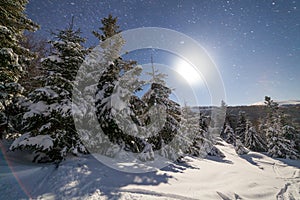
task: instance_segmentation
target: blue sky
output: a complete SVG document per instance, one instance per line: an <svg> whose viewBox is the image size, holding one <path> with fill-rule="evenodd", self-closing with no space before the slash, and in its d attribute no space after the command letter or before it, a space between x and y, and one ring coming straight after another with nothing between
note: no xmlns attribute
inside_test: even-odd
<svg viewBox="0 0 300 200"><path fill-rule="evenodd" d="M194 39L205 49L218 68L223 79L226 92L226 102L230 105L244 105L262 101L267 94L276 100L283 100L300 99L300 14L300 1L285 0L279 1L273 0L236 0L222 1L218 0L186 1L109 1L87 0L30 0L27 9L28 16L41 25L41 29L37 33L49 38L49 32L66 27L71 20L71 16L75 16L75 25L81 29L83 36L88 39L87 46L97 44L97 39L91 34L91 30L97 30L100 25L100 19L106 16L110 13L119 18L119 24L122 30L144 27L160 27L167 28L181 32ZM138 59L139 62L150 62L150 55L148 61Z"/></svg>

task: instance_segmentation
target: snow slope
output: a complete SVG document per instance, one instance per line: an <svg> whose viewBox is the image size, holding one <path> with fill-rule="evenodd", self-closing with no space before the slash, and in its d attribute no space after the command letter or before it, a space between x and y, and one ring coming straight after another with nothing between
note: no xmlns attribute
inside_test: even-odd
<svg viewBox="0 0 300 200"><path fill-rule="evenodd" d="M300 199L300 160L295 161L280 159L273 159L263 154L251 152L247 155L239 157L235 152L232 146L224 142L218 146L226 156L223 160L212 156L206 159L185 158L187 163L174 163L156 172L152 172L137 174L127 173L114 170L104 165L89 155L81 157L70 157L57 168L52 164L34 164L29 161L29 157L25 154L20 152L14 153L4 151L8 147L4 144L1 144L2 151L6 154L0 154L0 199L90 199L120 199L124 200L141 199L157 199L161 200L170 199L226 199Z"/></svg>

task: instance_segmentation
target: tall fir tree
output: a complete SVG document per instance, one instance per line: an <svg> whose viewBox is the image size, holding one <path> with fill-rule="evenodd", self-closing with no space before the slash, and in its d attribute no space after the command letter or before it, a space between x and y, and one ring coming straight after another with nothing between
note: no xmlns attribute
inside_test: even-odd
<svg viewBox="0 0 300 200"><path fill-rule="evenodd" d="M268 132L267 139L268 137L267 143L268 141L268 152L267 152L271 157L278 158L298 159L300 158L299 153L297 150L294 142L283 137L282 133L278 131L278 129L270 127L269 126Z"/></svg>
<svg viewBox="0 0 300 200"><path fill-rule="evenodd" d="M162 154L171 152L163 148L164 144L167 144L171 142L179 125L180 106L168 98L172 91L169 88L163 85L163 81L161 76L156 76L157 71L153 69L153 74L150 84L150 90L140 99L133 93L140 88L143 84L138 78L140 70L133 61L126 61L121 58L119 54L121 48L125 41L121 38L119 27L117 24L117 19L110 15L102 20L103 27L100 28L102 33L93 32L100 41L100 46L106 53L105 59L108 64L103 72L98 85L98 89L96 95L97 116L99 120L102 129L112 143L116 144L116 148L104 150L113 155L121 149L129 150L135 153L140 153L139 159L144 160L153 159L153 151L160 150ZM165 123L158 126L152 124L156 124L154 116L159 113L156 109L158 105L162 107L166 110L166 119ZM123 129L127 126L130 125L126 131ZM129 102L124 101L124 96ZM159 78L162 82L157 82ZM130 118L124 117L130 115ZM162 122L158 119L158 123ZM122 128L122 124L126 125ZM117 117L121 114L123 116Z"/></svg>
<svg viewBox="0 0 300 200"><path fill-rule="evenodd" d="M147 138L147 142L151 144L153 149L159 152L161 156L171 159L175 160L183 154L183 150L180 146L180 142L184 142L180 136L180 130L179 132L181 117L181 109L179 104L171 100L169 97L173 91L168 87L167 87L165 82L166 74L160 73L155 67L153 63L153 58L151 55L151 72L147 72L150 77L149 84L150 82L150 89L143 95L142 100L146 103L146 108L143 113L146 113L146 126L150 123L154 125L151 131L152 134L153 135ZM154 123L155 119L158 119L158 123ZM150 120L150 116L154 116L157 115L157 117L153 117ZM160 119L165 119L165 121Z"/></svg>
<svg viewBox="0 0 300 200"><path fill-rule="evenodd" d="M233 129L228 121L226 123L225 121L224 127L221 134L221 138L228 143L234 145L235 147L236 141L236 136Z"/></svg>
<svg viewBox="0 0 300 200"><path fill-rule="evenodd" d="M17 131L15 129L16 123L14 118L18 116L20 108L19 102L19 98L22 94L23 88L18 82L24 70L23 71L24 66L33 56L29 50L21 46L20 44L25 30L34 31L38 29L38 25L26 17L25 12L25 7L28 2L27 0L19 0L15 1L7 0L2 0L0 6L0 139L4 137L6 134Z"/></svg>
<svg viewBox="0 0 300 200"><path fill-rule="evenodd" d="M258 134L259 134L264 141L266 141L266 129L267 131L265 120L264 118L259 118L256 125Z"/></svg>
<svg viewBox="0 0 300 200"><path fill-rule="evenodd" d="M282 114L279 110L279 106L278 103L274 102L270 97L266 96L265 99L265 103L267 107L268 111L268 113L266 123L266 131L265 129L267 140L268 154L272 157L274 157L296 159L300 157L295 145L294 142L284 137L284 132L283 125Z"/></svg>
<svg viewBox="0 0 300 200"><path fill-rule="evenodd" d="M249 151L243 144L240 140L241 139L236 139L235 147L234 147L237 154L239 155L243 155L248 153Z"/></svg>
<svg viewBox="0 0 300 200"><path fill-rule="evenodd" d="M121 49L125 42L120 33L119 27L117 24L117 18L110 15L108 17L101 20L103 26L100 29L101 33L94 31L94 35L100 40L100 46L103 56L100 66L101 76L97 86L96 97L96 112L102 131L115 146L108 145L101 150L103 154L113 156L121 149L129 150L136 153L141 151L144 147L135 133L126 134L120 125L127 125L124 121L129 119L125 117L121 117L123 111L127 116L134 115L134 111L129 108L132 107L130 100L134 98L134 92L139 89L142 84L139 80L138 77L141 72L141 68L137 67L136 62L123 60L120 56Z"/></svg>
<svg viewBox="0 0 300 200"><path fill-rule="evenodd" d="M165 110L165 122L162 127L156 127L160 129L156 135L149 138L149 142L153 144L155 150L159 150L162 152L162 156L172 159L175 159L177 153L175 149L179 150L179 141L174 138L178 138L179 134L178 130L180 126L181 114L181 110L179 104L168 98L171 93L171 89L167 87L156 83L152 83L149 92L149 96L144 96L143 99L147 104L149 109L153 106L158 105ZM171 143L172 141L172 145L168 145ZM160 118L163 116L159 116Z"/></svg>
<svg viewBox="0 0 300 200"><path fill-rule="evenodd" d="M75 128L72 113L72 91L74 84L74 80L78 70L84 59L88 51L81 45L86 40L80 36L80 30L74 30L73 25L73 18L67 29L61 30L55 34L55 40L49 41L53 48L51 55L45 58L42 62L43 67L48 74L43 79L44 87L38 88L29 94L29 104L28 111L24 114L23 119L24 133L21 137L16 139L9 149L13 150L18 148L22 149L27 148L34 149L35 156L34 161L40 162L45 161L50 161L61 160L70 152L76 154L79 152L85 153L86 151L84 147L79 140L77 132Z"/></svg>
<svg viewBox="0 0 300 200"><path fill-rule="evenodd" d="M246 113L242 111L240 111L238 115L238 119L237 124L235 131L236 135L240 140L243 144L245 144L245 140L246 126Z"/></svg>
<svg viewBox="0 0 300 200"><path fill-rule="evenodd" d="M184 106L186 107L183 107L181 127L184 129L180 132L184 137L189 139L191 144L187 144L183 143L181 144L184 145L188 145L187 152L190 155L200 157L204 157L208 155L213 156L219 156L223 157L223 154L214 146L215 140L208 131L209 126L207 117L200 111L199 113L195 112L193 112L191 108L188 106Z"/></svg>
<svg viewBox="0 0 300 200"><path fill-rule="evenodd" d="M246 121L245 139L244 146L253 151L256 151L261 152L266 151L266 144L264 140L258 135L255 128L249 120Z"/></svg>
<svg viewBox="0 0 300 200"><path fill-rule="evenodd" d="M205 138L203 137L205 129L203 120L200 127L199 117L198 114L192 111L191 107L186 105L182 108L182 115L180 131L181 135L185 138L186 144L182 143L182 145L186 146L186 148L185 152L189 155L201 157L207 156L207 152L205 152L204 145L203 145Z"/></svg>
<svg viewBox="0 0 300 200"><path fill-rule="evenodd" d="M227 105L223 99L221 102L221 105L218 107L212 107L210 126L209 130L210 134L215 135L213 136L219 137L219 135L222 139L222 134L224 129L224 125L227 119Z"/></svg>
<svg viewBox="0 0 300 200"><path fill-rule="evenodd" d="M284 125L282 129L283 130L283 134L282 132L284 138L286 138L286 139L291 141L291 142L295 147L300 154L300 135L299 131L297 131L295 127L291 125Z"/></svg>

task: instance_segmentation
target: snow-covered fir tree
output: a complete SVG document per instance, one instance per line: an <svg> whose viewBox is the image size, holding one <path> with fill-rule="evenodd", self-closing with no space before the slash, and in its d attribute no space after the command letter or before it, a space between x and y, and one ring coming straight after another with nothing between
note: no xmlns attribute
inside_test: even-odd
<svg viewBox="0 0 300 200"><path fill-rule="evenodd" d="M143 95L142 99L147 105L145 112L146 116L144 116L146 125L153 124L151 130L153 134L148 140L152 145L154 150L159 150L160 154L164 157L173 159L177 159L176 157L178 152L176 152L175 148L178 148L178 141L174 140L178 130L179 124L180 106L176 103L170 100L169 97L172 91L166 85L165 79L167 76L166 74L159 72L159 70L155 68L153 61L153 57L151 54L151 71L146 73L150 76L150 80L148 82L150 85L150 89ZM158 116L156 118L160 120L160 126L158 123L154 123L155 117L149 118L152 114L157 113ZM172 146L167 145L172 141ZM160 113L167 114L163 116Z"/></svg>
<svg viewBox="0 0 300 200"><path fill-rule="evenodd" d="M179 150L180 150L178 138L179 134L178 129L179 131L181 116L180 118L181 112L180 105L177 103L169 99L169 95L171 94L171 89L161 84L152 83L150 88L145 94L142 99L147 105L147 111L153 107L153 111L158 110L160 114L163 109L166 116L158 116L159 120L165 118L164 124L161 126L155 126L155 129L157 129L157 133L154 135L148 138L148 142L153 145L153 150L159 150L161 155L164 157L172 159L177 159L178 154L180 154ZM147 123L154 123L150 121ZM170 146L169 143L173 143Z"/></svg>
<svg viewBox="0 0 300 200"><path fill-rule="evenodd" d="M239 155L243 155L248 153L249 151L243 144L240 140L241 139L236 139L235 147L234 147L237 154Z"/></svg>
<svg viewBox="0 0 300 200"><path fill-rule="evenodd" d="M185 154L200 157L206 157L207 155L212 156L224 157L224 154L215 146L216 142L216 138L209 132L209 128L210 118L202 113L199 108L199 112L193 111L191 107L185 104L185 105L182 109L182 113L181 117L179 135L184 140L179 140L181 145L181 149Z"/></svg>
<svg viewBox="0 0 300 200"><path fill-rule="evenodd" d="M221 133L221 138L228 143L234 145L235 147L236 140L236 136L234 131L229 122L227 122L229 121L225 122L223 130Z"/></svg>
<svg viewBox="0 0 300 200"><path fill-rule="evenodd" d="M6 135L6 134L15 132L16 127L19 122L17 119L20 109L20 99L23 89L23 88L18 82L23 72L24 66L28 60L32 58L32 54L28 49L24 48L20 45L20 40L22 39L24 30L35 31L38 27L38 25L26 17L25 12L25 7L28 2L27 0L18 1L4 0L2 2L1 0L0 19L0 139Z"/></svg>
<svg viewBox="0 0 300 200"><path fill-rule="evenodd" d="M80 30L73 30L73 19L68 28L61 30L55 34L56 39L49 42L53 48L51 55L42 60L42 65L48 75L43 78L44 87L36 89L29 95L29 104L28 111L24 114L23 119L24 133L21 137L16 139L9 149L13 150L19 148L23 149L26 148L34 149L36 154L34 161L40 162L43 161L51 161L60 160L64 158L69 151L75 154L79 152L83 153L87 152L78 137L74 124L72 113L72 91L74 84L74 80L78 70L84 59L88 51L81 45L86 40L80 36Z"/></svg>
<svg viewBox="0 0 300 200"><path fill-rule="evenodd" d="M220 135L224 129L224 123L226 122L227 118L227 105L223 99L221 102L221 105L217 107L212 107L213 110L212 111L210 127L210 130L208 131L212 132L210 133L216 136L220 136Z"/></svg>
<svg viewBox="0 0 300 200"><path fill-rule="evenodd" d="M125 42L120 33L119 27L117 24L117 18L115 18L110 14L108 17L101 20L103 25L100 29L102 33L93 32L96 37L100 40L100 47L103 54L99 70L102 72L100 79L97 85L96 96L96 113L103 133L108 137L109 141L115 144L117 148L111 149L103 149L101 153L108 154L112 156L122 148L136 153L142 151L144 146L143 145L136 136L137 132L133 133L131 128L127 134L123 128L133 123L127 123L123 120L130 120L124 116L120 116L123 112L127 116L133 115L133 111L129 109L131 108L130 102L135 91L139 89L141 84L142 84L137 77L141 72L141 68L137 66L135 61L125 61L120 56L121 49Z"/></svg>
<svg viewBox="0 0 300 200"><path fill-rule="evenodd" d="M257 151L259 152L266 151L266 144L265 142L256 131L255 127L251 125L253 124L248 120L246 122L245 139L244 146L253 151Z"/></svg>
<svg viewBox="0 0 300 200"><path fill-rule="evenodd" d="M277 132L279 131L275 128L269 127L268 132L267 139L268 137L268 152L267 152L271 157L278 158L298 159L300 157L295 145L291 140L288 140L284 138L281 132Z"/></svg>
<svg viewBox="0 0 300 200"><path fill-rule="evenodd" d="M240 140L243 144L245 144L245 140L246 126L246 116L245 112L241 111L240 111L238 115L238 119L236 128L235 129L235 133L236 135Z"/></svg>
<svg viewBox="0 0 300 200"><path fill-rule="evenodd" d="M297 138L297 131L294 126L288 125L287 124L283 126L282 129L283 132L282 133L285 138L289 140L296 140Z"/></svg>
<svg viewBox="0 0 300 200"><path fill-rule="evenodd" d="M151 70L150 72L146 72L147 75L150 76L150 81L149 79L148 83L153 84L153 83L160 84L166 86L166 84L165 80L167 77L167 75L163 73L162 73L157 69L155 67L153 60L153 55L151 55Z"/></svg>
<svg viewBox="0 0 300 200"><path fill-rule="evenodd" d="M282 129L283 133L282 133L284 138L285 138L291 141L299 153L300 151L300 135L299 131L297 131L295 127L291 125L284 125Z"/></svg>
<svg viewBox="0 0 300 200"><path fill-rule="evenodd" d="M129 61L123 60L120 56L121 49L125 42L120 33L117 23L117 19L110 15L102 20L103 27L100 28L101 33L93 32L100 41L99 47L99 51L101 58L95 65L91 67L96 69L96 65L100 74L99 81L96 87L96 113L101 129L105 136L96 136L88 132L85 133L86 138L97 138L102 147L96 151L105 155L115 157L122 150L130 151L139 154L138 158L142 160L149 160L153 159L153 154L155 150L161 149L162 143L159 137L164 137L163 142L168 143L166 137L171 133L175 132L173 126L171 132L169 123L170 119L174 120L169 113L174 114L173 110L174 105L180 107L174 102L168 101L163 98L168 98L171 90L159 84L152 83L147 95L143 100L133 94L141 88L144 83L139 78L142 68L136 65L136 61ZM159 105L164 107L169 116L166 115L167 123L156 126L150 125L157 120L155 115L159 113L154 105ZM94 148L97 144L91 141L87 145Z"/></svg>
<svg viewBox="0 0 300 200"><path fill-rule="evenodd" d="M186 153L193 156L203 157L207 155L207 152L205 148L205 144L206 138L204 138L204 132L208 130L204 127L204 123L205 122L201 121L201 125L200 127L199 117L197 113L193 112L191 108L185 104L185 105L182 109L182 114L181 127L180 132L181 130L181 134L185 139L187 143L188 144L182 144L186 146L187 146ZM208 145L209 148L213 145ZM209 142L211 141L206 141Z"/></svg>
<svg viewBox="0 0 300 200"><path fill-rule="evenodd" d="M266 129L267 131L265 120L264 118L259 118L257 122L257 127L256 125L257 129L257 133L259 133L259 134L264 141L266 141Z"/></svg>
<svg viewBox="0 0 300 200"><path fill-rule="evenodd" d="M166 106L159 104L158 105L155 98L153 102L149 100L151 94L151 88L143 96L141 100L135 96L132 100L133 105L140 104L140 106L133 108L134 113L137 114L136 110L141 113L138 115L132 116L132 118L139 118L139 126L143 126L139 128L139 136L141 141L143 145L143 149L141 154L139 155L139 159L144 160L154 160L154 149L159 151L160 155L165 155L167 151L164 147L165 144L163 140L161 146L159 150L153 142L157 139L153 139L165 124L166 114ZM149 80L144 82L143 85L148 84L152 87L154 83L165 86L166 84L165 79L167 74L160 73L155 67L153 61L153 57L151 54L151 71L146 73L150 78Z"/></svg>
<svg viewBox="0 0 300 200"><path fill-rule="evenodd" d="M97 117L101 126L103 133L107 135L110 141L118 145L125 145L125 149L130 150L133 152L140 152L142 148L140 143L137 142L137 137L138 132L136 126L133 122L130 116L135 114L130 108L130 104L131 96L133 93L130 89L128 84L132 83L136 83L133 76L137 76L140 72L139 68L135 68L130 70L126 74L131 74L131 77L120 76L120 67L117 65L111 64L106 72L103 73L98 85L98 89L96 95L96 101ZM135 126L130 129L126 129L131 125Z"/></svg>
<svg viewBox="0 0 300 200"><path fill-rule="evenodd" d="M196 116L198 116L196 118L198 121L197 125L198 127L197 131L192 132L194 135L192 146L189 148L193 151L190 152L195 152L191 155L202 157L208 156L206 155L213 156L224 157L224 154L215 146L216 142L216 138L211 134L209 132L209 124L208 117L203 114L204 113L199 112Z"/></svg>
<svg viewBox="0 0 300 200"><path fill-rule="evenodd" d="M268 112L266 124L266 131L265 129L267 140L267 146L268 150L267 153L272 157L295 159L296 159L300 157L295 145L294 142L284 137L284 131L282 121L283 123L282 117L282 113L279 112L279 107L278 103L274 102L271 98L266 96L265 99L265 103L268 109Z"/></svg>

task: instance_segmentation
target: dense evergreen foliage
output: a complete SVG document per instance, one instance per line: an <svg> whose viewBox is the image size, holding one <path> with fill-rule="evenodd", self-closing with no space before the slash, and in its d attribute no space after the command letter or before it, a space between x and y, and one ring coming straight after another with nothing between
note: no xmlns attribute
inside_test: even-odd
<svg viewBox="0 0 300 200"><path fill-rule="evenodd" d="M24 13L25 7L28 2L27 0L20 0L16 1L8 0L1 1L0 18L0 139L4 137L6 134L15 133L18 129L18 124L20 124L20 120L21 104L23 88L18 82L24 72L24 68L33 55L29 50L21 46L20 43L23 37L24 30L35 31L38 27L38 25L26 17Z"/></svg>
<svg viewBox="0 0 300 200"><path fill-rule="evenodd" d="M284 127L284 123L285 121L283 117L283 112L282 114L279 110L279 105L275 102L269 97L265 96L265 101L266 105L269 110L267 118L265 127L266 127L265 133L266 133L268 149L268 154L273 157L286 158L295 159L299 158L299 152L297 151L295 143L290 138L289 140L289 135Z"/></svg>
<svg viewBox="0 0 300 200"><path fill-rule="evenodd" d="M234 131L229 122L225 122L224 127L224 128L221 133L221 138L225 140L228 143L235 145L236 141L236 136Z"/></svg>
<svg viewBox="0 0 300 200"><path fill-rule="evenodd" d="M245 112L241 111L240 110L238 117L237 128L236 126L235 132L237 136L243 144L244 142L245 144L245 140L246 126L246 116Z"/></svg>
<svg viewBox="0 0 300 200"><path fill-rule="evenodd" d="M265 142L258 133L257 133L255 128L249 120L247 120L246 123L245 137L244 144L247 148L253 151L257 151L259 152L266 151L266 144Z"/></svg>
<svg viewBox="0 0 300 200"><path fill-rule="evenodd" d="M44 87L38 88L29 94L28 106L28 110L23 117L23 135L12 144L11 149L22 148L33 148L36 154L35 161L60 160L66 156L67 152L71 152L75 154L78 152L85 152L85 148L81 144L74 125L72 114L72 91L74 84L74 80L78 70L84 59L88 51L81 45L85 40L80 35L80 30L73 30L73 20L67 29L59 31L55 36L55 39L50 42L53 48L51 55L42 60L42 65L47 74L43 79Z"/></svg>

